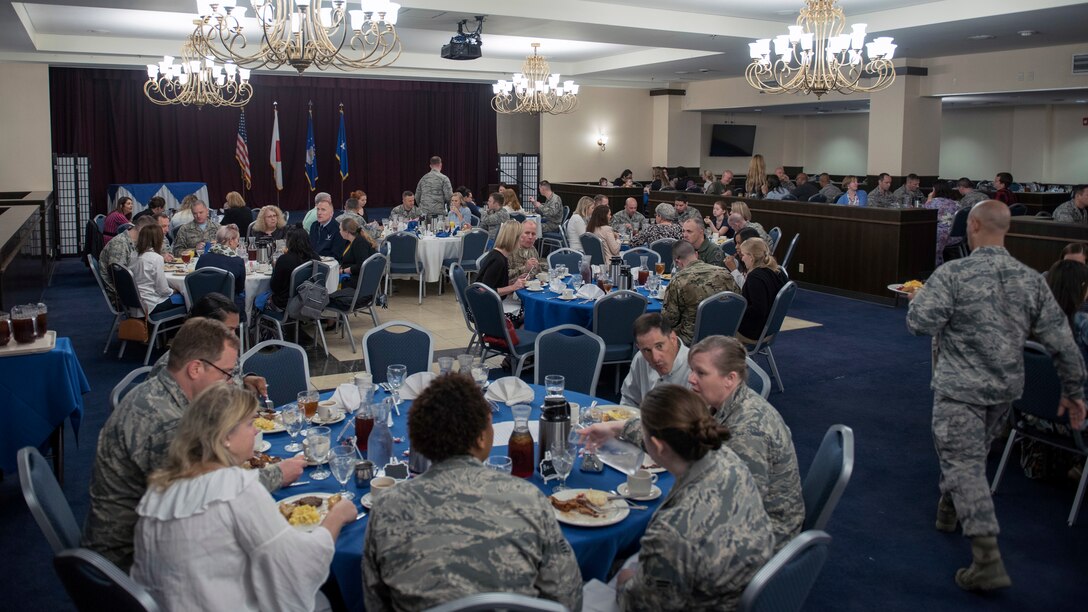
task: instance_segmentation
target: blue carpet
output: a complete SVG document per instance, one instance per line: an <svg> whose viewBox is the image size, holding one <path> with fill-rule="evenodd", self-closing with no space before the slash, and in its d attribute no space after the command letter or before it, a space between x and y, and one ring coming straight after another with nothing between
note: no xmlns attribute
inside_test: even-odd
<svg viewBox="0 0 1088 612"><path fill-rule="evenodd" d="M818 610L1079 610L1088 569L1088 511L1081 512L1081 523L1071 529L1064 524L1075 490L1075 483L1029 481L1012 461L995 501L1003 530L1000 543L1014 586L996 594L982 596L963 592L953 583L953 573L969 561L969 543L961 536L938 533L934 528L938 470L930 435L929 339L912 337L906 332L903 308L894 309L808 291L800 291L790 314L823 326L783 333L776 352L787 390L770 396L792 429L802 470L806 471L827 427L838 422L854 428L857 459L853 478L828 527L833 539L830 557L805 609ZM108 415L107 400L111 386L142 362L142 352L133 347L122 361L116 358L116 343L108 356L101 353L111 317L88 270L79 261L62 261L46 294L52 327L71 340L93 389L85 398L86 411L78 445L68 430L64 490L80 523L88 510L87 489L98 431ZM49 547L27 511L14 474L7 474L0 486L0 545L7 554L0 555L5 598L23 608L65 610L72 608L53 573ZM600 388L611 387L611 373L606 370ZM1000 446L991 455L991 474L996 467Z"/></svg>

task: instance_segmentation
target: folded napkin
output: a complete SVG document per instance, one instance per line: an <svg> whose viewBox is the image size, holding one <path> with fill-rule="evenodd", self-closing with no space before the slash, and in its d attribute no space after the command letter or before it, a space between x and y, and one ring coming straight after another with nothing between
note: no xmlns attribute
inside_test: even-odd
<svg viewBox="0 0 1088 612"><path fill-rule="evenodd" d="M443 238L448 237L450 236L449 232L443 231L439 231L434 235L438 238Z"/></svg>
<svg viewBox="0 0 1088 612"><path fill-rule="evenodd" d="M357 408L360 401L360 397L357 387L351 383L343 383L339 385L330 399L336 403L339 410L347 410L353 413Z"/></svg>
<svg viewBox="0 0 1088 612"><path fill-rule="evenodd" d="M593 579L583 586L583 601L582 608L583 612L618 612L619 608L616 599L617 594L613 583L606 584L597 579Z"/></svg>
<svg viewBox="0 0 1088 612"><path fill-rule="evenodd" d="M594 284L587 284L578 289L576 296L579 298L591 300L596 300L605 295L604 291L601 288Z"/></svg>
<svg viewBox="0 0 1088 612"><path fill-rule="evenodd" d="M567 288L566 284L560 279L555 279L550 282L549 289L553 292L560 293Z"/></svg>
<svg viewBox="0 0 1088 612"><path fill-rule="evenodd" d="M427 371L415 373L406 377L405 381L400 390L399 395L403 400L415 400L423 391L436 377L435 373Z"/></svg>
<svg viewBox="0 0 1088 612"><path fill-rule="evenodd" d="M509 405L527 403L531 402L535 396L533 389L526 383L517 377L509 376L497 380L491 383L486 393L486 399Z"/></svg>
<svg viewBox="0 0 1088 612"><path fill-rule="evenodd" d="M591 266L591 271L594 277L601 273L601 266L599 265L594 264L592 265Z"/></svg>

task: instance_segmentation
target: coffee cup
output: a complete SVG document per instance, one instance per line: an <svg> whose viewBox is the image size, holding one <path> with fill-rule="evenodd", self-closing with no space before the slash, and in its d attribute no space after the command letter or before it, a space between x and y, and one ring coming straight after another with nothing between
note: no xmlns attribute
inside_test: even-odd
<svg viewBox="0 0 1088 612"><path fill-rule="evenodd" d="M393 488L396 484L396 480L390 477L384 476L379 476L371 479L370 484L372 498L376 498L385 492Z"/></svg>
<svg viewBox="0 0 1088 612"><path fill-rule="evenodd" d="M561 296L566 299L571 299L574 297L574 293L573 289L569 288L567 288L562 290Z"/></svg>
<svg viewBox="0 0 1088 612"><path fill-rule="evenodd" d="M361 488L369 485L374 478L375 468L374 463L368 460L362 460L357 463L355 467L355 482L357 487Z"/></svg>
<svg viewBox="0 0 1088 612"><path fill-rule="evenodd" d="M627 477L627 491L629 496L634 497L645 497L651 495L653 485L657 480L657 475L651 473L644 469L638 469Z"/></svg>
<svg viewBox="0 0 1088 612"><path fill-rule="evenodd" d="M528 286L530 289L537 290L541 289L542 285L540 280L533 279L528 282Z"/></svg>
<svg viewBox="0 0 1088 612"><path fill-rule="evenodd" d="M536 278L541 282L546 282L549 280L549 276L547 272L541 272L537 274Z"/></svg>
<svg viewBox="0 0 1088 612"><path fill-rule="evenodd" d="M255 436L253 446L254 452L256 452L260 449L263 444L263 432L260 430L258 430Z"/></svg>
<svg viewBox="0 0 1088 612"><path fill-rule="evenodd" d="M332 420L336 402L332 400L320 401L317 408L317 415L319 420L324 421L328 421Z"/></svg>

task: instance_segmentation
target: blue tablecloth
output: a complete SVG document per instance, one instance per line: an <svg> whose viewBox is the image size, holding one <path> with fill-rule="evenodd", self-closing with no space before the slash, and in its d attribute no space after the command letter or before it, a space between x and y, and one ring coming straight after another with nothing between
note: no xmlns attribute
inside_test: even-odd
<svg viewBox="0 0 1088 612"><path fill-rule="evenodd" d="M83 395L91 389L68 338L58 337L54 349L48 352L0 358L0 396L5 398L0 415L0 469L10 473L17 471L17 451L24 446L39 447L48 440L50 434L68 418L77 435L83 414Z"/></svg>
<svg viewBox="0 0 1088 612"><path fill-rule="evenodd" d="M594 303L587 303L583 300L564 301L558 298L558 294L546 289L542 291L532 291L523 288L517 292L524 309L524 328L529 331L539 332L552 327L564 324L574 324L588 329L592 328L593 309ZM646 312L659 312L662 308L662 301L650 297ZM648 292L639 287L638 292L648 297Z"/></svg>
<svg viewBox="0 0 1088 612"><path fill-rule="evenodd" d="M652 515L674 483L673 477L666 472L659 474L658 484L663 494L653 502L638 502L650 506L646 511L633 510L624 521L608 527L588 528L562 525L562 532L572 546L580 567L583 580L594 578L604 580L615 558L634 554ZM337 542L331 570L340 586L343 597L349 610L364 610L362 588L362 552L367 518L344 527ZM600 474L580 472L580 459L566 482L572 488L614 489L626 480L626 476L606 466ZM285 488L272 494L277 499L309 492L337 492L340 485L331 475L328 479L301 486ZM408 450L407 425L407 409L411 402L401 402L401 416L394 415L393 435L404 440L394 445L396 457L405 462L404 451ZM274 456L290 456L283 449L291 438L285 433L264 436L273 447L267 452ZM533 386L536 392L531 419L538 420L545 393L543 387ZM510 407L499 403L501 411L492 415L494 423L514 420ZM567 391L567 399L587 407L595 398ZM507 455L506 440L496 439L492 455ZM537 474L529 480L546 492L551 492L552 484L545 485ZM355 505L369 489L358 490L351 480L347 488L356 494ZM330 426L335 437L344 426L344 422ZM308 481L313 468L307 468L300 481ZM321 398L331 397L331 393L324 393Z"/></svg>
<svg viewBox="0 0 1088 612"><path fill-rule="evenodd" d="M138 212L146 208L151 197L158 195L164 198L168 209L176 209L180 207L180 203L187 195L194 194L211 207L212 203L208 201L207 185L203 182L178 182L166 183L161 182L141 184L129 183L108 185L107 194L110 211L114 208L118 197L125 196L133 198L134 204L134 212Z"/></svg>

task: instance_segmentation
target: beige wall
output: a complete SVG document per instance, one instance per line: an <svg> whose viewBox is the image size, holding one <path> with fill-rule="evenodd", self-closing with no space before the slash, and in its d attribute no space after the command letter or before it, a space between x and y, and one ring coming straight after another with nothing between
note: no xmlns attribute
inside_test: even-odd
<svg viewBox="0 0 1088 612"><path fill-rule="evenodd" d="M497 145L499 154L509 153L536 154L540 153L540 120L539 116L524 114L497 114Z"/></svg>
<svg viewBox="0 0 1088 612"><path fill-rule="evenodd" d="M542 178L555 182L589 180L595 180L602 176L614 179L625 168L631 168L637 176L649 176L651 164L653 106L647 90L591 87L582 87L579 94L579 106L574 112L558 116L544 115L541 122L541 150ZM595 142L601 130L609 137L606 151L601 151Z"/></svg>
<svg viewBox="0 0 1088 612"><path fill-rule="evenodd" d="M0 148L0 190L53 190L48 65L41 64L0 63L0 82L6 83L4 93L0 97L0 130L9 146Z"/></svg>
<svg viewBox="0 0 1088 612"><path fill-rule="evenodd" d="M739 174L746 174L750 157L708 157L712 125L731 121L738 124L756 125L755 152L763 155L769 170L779 165L802 165L807 172L826 172L840 174L863 172L866 164L868 129L868 114L852 114L799 116L780 116L757 113L702 113L703 129L701 146L701 170L711 169L720 174L724 169Z"/></svg>
<svg viewBox="0 0 1088 612"><path fill-rule="evenodd" d="M1032 49L931 58L923 61L928 70L928 75L924 80L922 95L940 95L1078 88L1088 88L1088 75L1073 75L1071 71L1071 56L1076 53L1088 53L1088 44L1036 48Z"/></svg>

